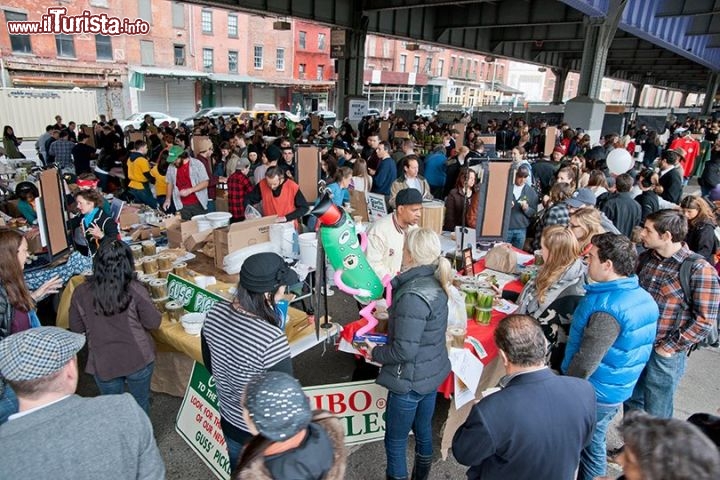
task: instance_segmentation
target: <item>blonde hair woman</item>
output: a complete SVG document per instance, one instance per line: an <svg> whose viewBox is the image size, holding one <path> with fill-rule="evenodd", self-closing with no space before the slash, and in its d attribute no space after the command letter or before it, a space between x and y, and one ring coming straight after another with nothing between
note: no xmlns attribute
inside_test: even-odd
<svg viewBox="0 0 720 480"><path fill-rule="evenodd" d="M586 280L586 267L581 259L579 243L568 227L559 225L554 225L544 228L541 238L541 250L544 261L536 277L526 284L518 299L519 308L517 313L531 315L539 321L550 345L550 367L558 371L563 358L573 312L584 295Z"/></svg>
<svg viewBox="0 0 720 480"><path fill-rule="evenodd" d="M387 457L386 478L409 478L406 459L406 451L409 431L413 430L415 437L415 459L412 478L428 478L432 459L432 419L435 408L436 391L451 370L445 343L448 313L447 304L447 293L452 271L449 261L441 255L440 239L434 231L424 228L409 231L403 253L405 270L392 280L393 300L389 313L389 332L387 345L376 345L367 341L371 359L383 365L376 382L388 389L386 417L385 449Z"/></svg>
<svg viewBox="0 0 720 480"><path fill-rule="evenodd" d="M586 254L591 247L591 240L594 235L606 232L601 223L601 212L593 207L584 207L576 210L570 214L570 220L567 227L572 231L579 244L580 251L580 255Z"/></svg>

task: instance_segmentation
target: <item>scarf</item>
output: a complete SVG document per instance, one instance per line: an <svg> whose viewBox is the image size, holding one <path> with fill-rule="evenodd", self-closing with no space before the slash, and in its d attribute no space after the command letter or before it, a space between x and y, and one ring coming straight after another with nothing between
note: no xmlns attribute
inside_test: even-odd
<svg viewBox="0 0 720 480"><path fill-rule="evenodd" d="M83 220L83 224L86 230L89 228L93 220L97 214L100 208L96 207L88 213L84 215Z"/></svg>

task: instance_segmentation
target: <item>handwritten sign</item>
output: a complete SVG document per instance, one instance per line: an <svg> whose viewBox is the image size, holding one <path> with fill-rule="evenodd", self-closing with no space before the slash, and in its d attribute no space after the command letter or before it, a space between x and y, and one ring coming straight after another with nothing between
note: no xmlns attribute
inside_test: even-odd
<svg viewBox="0 0 720 480"><path fill-rule="evenodd" d="M363 117L368 115L367 111L368 109L368 100L353 99L348 100L348 117L350 121L360 121Z"/></svg>
<svg viewBox="0 0 720 480"><path fill-rule="evenodd" d="M173 300L180 302L188 312L199 313L207 312L216 303L224 299L218 295L208 291L174 274L168 275L168 296Z"/></svg>
<svg viewBox="0 0 720 480"><path fill-rule="evenodd" d="M373 221L383 217L387 215L387 207L384 195L380 194L372 193L367 192L366 195L368 214L369 220Z"/></svg>

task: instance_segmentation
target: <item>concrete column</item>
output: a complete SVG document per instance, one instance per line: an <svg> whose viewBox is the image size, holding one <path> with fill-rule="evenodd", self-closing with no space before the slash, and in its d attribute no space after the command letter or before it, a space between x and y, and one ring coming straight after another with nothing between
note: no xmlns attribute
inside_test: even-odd
<svg viewBox="0 0 720 480"><path fill-rule="evenodd" d="M368 18L362 15L362 2L358 0L352 0L355 22L352 29L347 31L345 54L345 58L337 59L338 69L337 67L338 78L336 92L336 112L338 120L342 121L346 116L346 100L348 96L363 96L364 60Z"/></svg>
<svg viewBox="0 0 720 480"><path fill-rule="evenodd" d="M713 72L710 76L707 87L701 113L703 115L708 116L712 114L712 109L719 85L720 79L720 74L717 72Z"/></svg>
<svg viewBox="0 0 720 480"><path fill-rule="evenodd" d="M563 103L563 96L566 83L567 77L569 70L568 68L553 68L551 71L553 72L556 78L554 88L552 100L551 104L559 105Z"/></svg>
<svg viewBox="0 0 720 480"><path fill-rule="evenodd" d="M681 92L680 105L678 106L683 107L685 107L686 106L689 93L690 92L684 91Z"/></svg>
<svg viewBox="0 0 720 480"><path fill-rule="evenodd" d="M643 84L632 84L635 88L635 92L632 104L632 107L635 109L639 107L641 102L641 99L645 85Z"/></svg>

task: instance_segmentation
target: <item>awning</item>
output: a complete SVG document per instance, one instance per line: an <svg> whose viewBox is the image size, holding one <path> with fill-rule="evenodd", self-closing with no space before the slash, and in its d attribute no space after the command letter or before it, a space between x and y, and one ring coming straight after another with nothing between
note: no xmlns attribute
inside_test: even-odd
<svg viewBox="0 0 720 480"><path fill-rule="evenodd" d="M524 92L499 82L495 82L495 89L500 92L504 94L508 94L513 95L520 94L520 95L524 94Z"/></svg>
<svg viewBox="0 0 720 480"><path fill-rule="evenodd" d="M251 83L255 84L268 83L264 79L253 77L246 75L232 74L214 73L210 73L208 76L209 80L220 83Z"/></svg>
<svg viewBox="0 0 720 480"><path fill-rule="evenodd" d="M190 78L206 78L210 75L204 72L186 69L174 68L166 68L147 66L130 66L129 68L131 72L138 73L143 75L167 77Z"/></svg>

